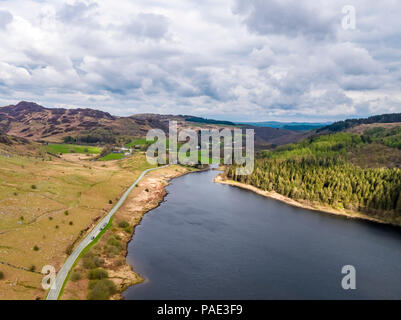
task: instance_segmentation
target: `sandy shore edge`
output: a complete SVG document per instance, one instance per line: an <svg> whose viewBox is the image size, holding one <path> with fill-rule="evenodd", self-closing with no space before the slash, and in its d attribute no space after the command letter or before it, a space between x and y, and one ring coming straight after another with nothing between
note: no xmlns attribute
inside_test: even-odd
<svg viewBox="0 0 401 320"><path fill-rule="evenodd" d="M148 281L135 271L135 265L131 265L127 259L129 243L134 240L135 232L135 228L140 225L143 218L149 211L151 211L160 206L167 194L166 187L170 184L172 180L187 174L200 171L201 170L182 167L178 170L172 171L171 167L164 170L156 171L142 182L142 188L150 188L151 195L146 204L140 203L138 206L134 204L138 197L133 197L127 201L125 208L122 208L120 214L132 211L132 205L137 206L138 207L133 210L139 212L134 219L132 227L132 233L122 238L122 242L125 248L121 255L125 260L125 264L121 268L122 273L118 276L113 278L120 278L125 279L118 286L118 293L111 298L114 300L120 300L124 299L122 294L131 286ZM168 173L165 171L171 171ZM117 212L117 218L119 216Z"/></svg>
<svg viewBox="0 0 401 320"><path fill-rule="evenodd" d="M322 212L339 216L343 216L352 219L357 219L366 220L378 223L385 224L391 224L396 226L400 226L392 222L384 220L369 216L365 214L358 212L347 210L339 210L325 206L321 205L313 205L305 203L300 202L282 195L278 193L273 191L271 192L260 189L251 185L246 184L231 180L226 179L223 174L219 174L214 180L215 184L216 183L237 187L243 189L249 190L265 197L266 197L278 200L292 206L315 211Z"/></svg>

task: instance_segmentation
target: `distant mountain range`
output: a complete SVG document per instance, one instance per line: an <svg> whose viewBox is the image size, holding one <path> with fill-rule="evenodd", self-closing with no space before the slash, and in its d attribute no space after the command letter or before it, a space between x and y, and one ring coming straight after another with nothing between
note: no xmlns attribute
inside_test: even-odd
<svg viewBox="0 0 401 320"><path fill-rule="evenodd" d="M298 131L306 131L313 130L327 126L333 123L331 122L319 123L297 122L283 122L271 121L267 121L265 122L238 122L235 124L244 125L249 125L259 127L264 127L277 128Z"/></svg>
<svg viewBox="0 0 401 320"><path fill-rule="evenodd" d="M79 109L47 108L32 102L22 101L15 105L0 107L0 133L36 141L58 142L69 141L85 144L94 144L119 143L131 137L145 137L149 129L156 128L168 132L169 121L174 120L178 122L179 129L188 128L199 130L209 128L221 128L226 127L230 129L238 125L229 121L216 120L187 115L138 114L126 117L115 116L99 110L78 108ZM255 130L255 146L259 149L295 142L308 136L313 132L304 132L282 128L275 128L242 124L241 128L251 128Z"/></svg>
<svg viewBox="0 0 401 320"><path fill-rule="evenodd" d="M388 114L377 115L366 118L352 119L348 119L343 121L339 121L332 124L319 129L318 132L322 131L337 132L341 131L348 130L359 125L367 125L377 123L401 123L401 113L394 113Z"/></svg>
<svg viewBox="0 0 401 320"><path fill-rule="evenodd" d="M179 130L187 128L199 131L203 129L224 128L232 129L236 127L253 129L255 133L255 147L260 150L295 142L314 136L333 132L344 131L362 134L364 130L371 128L373 124L381 123L382 127L389 129L401 123L401 114L388 114L375 116L364 119L353 119L331 123L283 122L276 121L236 123L228 121L208 119L189 115L166 115L145 113L125 117L115 116L99 110L84 108L71 109L59 108L47 108L32 102L22 101L15 105L0 107L0 130L1 142L6 143L13 141L18 141L73 142L83 144L122 144L125 140L129 141L133 138L144 138L150 129L156 128L168 133L169 121L173 120L177 121ZM22 140L8 139L11 137L16 137Z"/></svg>

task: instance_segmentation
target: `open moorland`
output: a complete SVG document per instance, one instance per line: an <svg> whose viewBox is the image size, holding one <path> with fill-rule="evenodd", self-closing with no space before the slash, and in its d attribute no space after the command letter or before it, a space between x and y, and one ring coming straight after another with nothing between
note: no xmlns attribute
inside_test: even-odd
<svg viewBox="0 0 401 320"><path fill-rule="evenodd" d="M46 292L40 287L43 276L39 273L44 265L52 265L58 270L74 247L104 214L109 211L120 196L139 175L144 170L150 167L143 152L137 152L130 156L118 161L91 161L91 154L99 151L84 147L84 155L79 150L64 155L62 148L68 148L72 146L65 146L56 150L61 156L54 156L46 152L46 147L38 144L7 137L7 144L0 144L0 268L3 277L0 281L0 299L44 299Z"/></svg>

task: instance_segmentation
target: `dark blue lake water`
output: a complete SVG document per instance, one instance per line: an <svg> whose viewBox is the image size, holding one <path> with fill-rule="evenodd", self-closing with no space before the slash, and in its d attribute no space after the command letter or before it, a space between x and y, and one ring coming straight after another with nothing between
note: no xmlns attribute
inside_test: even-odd
<svg viewBox="0 0 401 320"><path fill-rule="evenodd" d="M141 275L147 279L145 283L130 287L124 294L125 299L401 299L401 229L363 221L353 220L293 207L272 199L266 198L245 190L211 182L218 172L208 171L187 175L173 180L167 188L168 195L160 206L145 215L129 245L128 260ZM343 265L353 265L356 269L356 290L343 290L341 286Z"/></svg>

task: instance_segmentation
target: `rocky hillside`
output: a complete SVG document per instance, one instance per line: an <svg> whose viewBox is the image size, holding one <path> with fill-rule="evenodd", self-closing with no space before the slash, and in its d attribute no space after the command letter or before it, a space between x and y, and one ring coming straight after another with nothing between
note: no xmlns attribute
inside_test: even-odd
<svg viewBox="0 0 401 320"><path fill-rule="evenodd" d="M91 109L82 109L46 108L35 103L23 101L15 105L11 105L0 108L0 131L5 134L37 141L61 142L68 139L84 143L112 143L116 141L116 137L144 137L149 129L156 128L168 132L168 125L170 120L177 120L180 129L189 128L196 130L211 128L234 128L235 124L227 121L220 121L191 116L177 115L139 114L127 117L118 117L102 111ZM264 127L240 126L244 128L251 128L255 130L255 146L260 149L297 141L308 136L310 133Z"/></svg>
<svg viewBox="0 0 401 320"><path fill-rule="evenodd" d="M114 135L142 136L151 128L160 128L164 129L165 125L156 119L143 119L132 117L115 117L106 112L92 109L82 109L46 108L35 103L23 101L17 104L0 108L0 131L9 135L26 138L32 140L40 140L58 142L62 141L66 136L72 136L74 137L85 134L89 134L94 131L104 130Z"/></svg>

